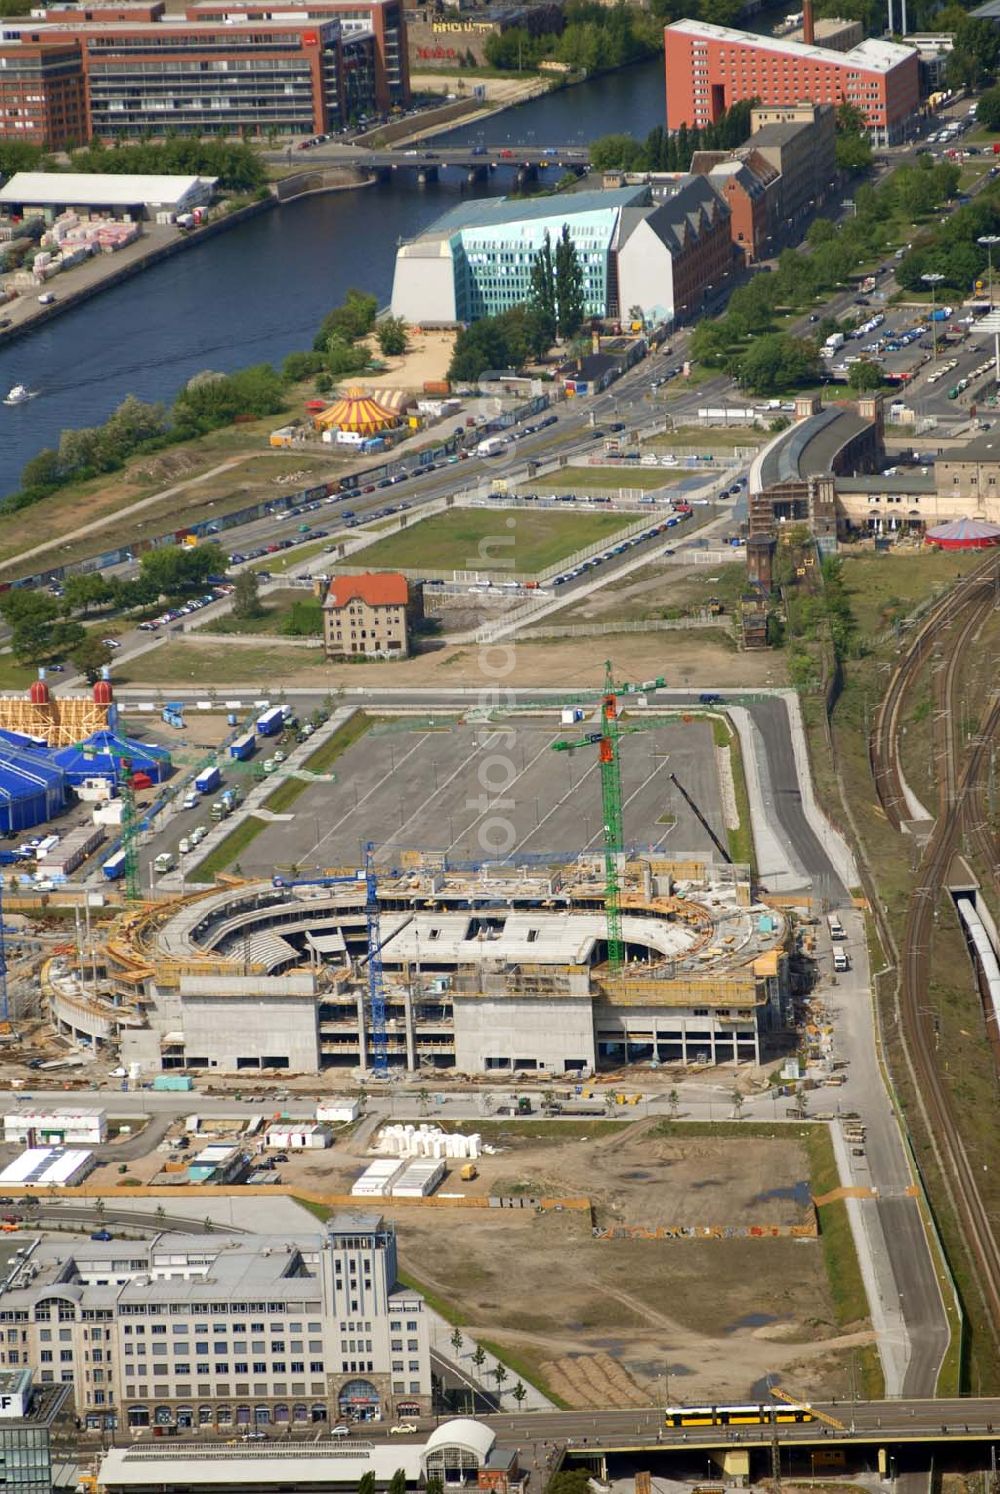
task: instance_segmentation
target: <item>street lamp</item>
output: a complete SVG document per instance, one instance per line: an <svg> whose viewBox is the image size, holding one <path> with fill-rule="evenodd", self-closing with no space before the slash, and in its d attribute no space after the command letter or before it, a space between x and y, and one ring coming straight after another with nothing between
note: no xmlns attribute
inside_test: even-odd
<svg viewBox="0 0 1000 1494"><path fill-rule="evenodd" d="M932 322L933 360L936 361L937 355L937 323L935 314L936 310L936 288L945 278L942 273L928 272L921 275L922 282L930 285L932 290Z"/></svg>
<svg viewBox="0 0 1000 1494"><path fill-rule="evenodd" d="M977 241L980 245L986 247L988 252L988 275L990 308L993 308L992 254L994 245L1000 244L1000 235L981 235Z"/></svg>

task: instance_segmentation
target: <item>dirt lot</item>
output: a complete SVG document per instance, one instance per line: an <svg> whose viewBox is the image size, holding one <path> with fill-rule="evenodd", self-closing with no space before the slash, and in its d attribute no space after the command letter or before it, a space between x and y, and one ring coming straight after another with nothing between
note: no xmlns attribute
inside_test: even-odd
<svg viewBox="0 0 1000 1494"><path fill-rule="evenodd" d="M587 1213L404 1209L387 1201L381 1206L398 1221L403 1271L459 1311L467 1339L482 1337L503 1347L515 1372L520 1365L570 1405L642 1405L663 1391L663 1364L679 1382L673 1393L683 1399L744 1397L769 1372L803 1395L843 1393L848 1348L870 1341L866 1328L839 1338L818 1241L728 1239L677 1243L621 1239L597 1240ZM587 1194L594 1202L598 1223L793 1223L802 1219L809 1164L798 1140L664 1138L650 1135L646 1121L629 1127L567 1120L553 1138L553 1127L512 1124L466 1122L498 1150L481 1158L479 1179L469 1185L452 1176L442 1187L444 1192ZM347 1185L363 1164L348 1142L319 1158L297 1160L282 1170L288 1180L322 1191Z"/></svg>
<svg viewBox="0 0 1000 1494"><path fill-rule="evenodd" d="M398 663L304 665L300 650L271 646L257 651L244 648L221 649L218 642L169 643L123 667L119 677L137 685L204 683L251 686L281 677L287 690L344 686L395 687L475 684L492 687L559 684L570 690L595 686L602 676L599 660L610 653L618 676L639 680L664 673L670 686L754 687L786 684L784 657L773 652L738 654L723 642L690 640L681 632L618 635L602 640L599 653L590 639L504 643L480 650L473 646L442 646Z"/></svg>

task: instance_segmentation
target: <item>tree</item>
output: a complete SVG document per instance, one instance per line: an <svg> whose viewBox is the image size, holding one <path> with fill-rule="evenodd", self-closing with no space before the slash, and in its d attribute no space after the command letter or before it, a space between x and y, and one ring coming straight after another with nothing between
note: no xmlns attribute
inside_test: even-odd
<svg viewBox="0 0 1000 1494"><path fill-rule="evenodd" d="M397 1469L393 1474L388 1485L388 1494L407 1494L407 1477L404 1469Z"/></svg>
<svg viewBox="0 0 1000 1494"><path fill-rule="evenodd" d="M391 316L379 322L376 329L376 336L380 350L384 356L400 356L406 352L408 344L407 334L408 328L404 318Z"/></svg>
<svg viewBox="0 0 1000 1494"><path fill-rule="evenodd" d="M966 14L959 19L953 34L953 48L946 65L947 78L951 85L977 91L994 80L1000 58L1000 37L992 22Z"/></svg>
<svg viewBox="0 0 1000 1494"><path fill-rule="evenodd" d="M77 611L88 612L92 606L105 606L116 600L115 586L98 571L71 575L65 579L62 601L63 611L67 614Z"/></svg>
<svg viewBox="0 0 1000 1494"><path fill-rule="evenodd" d="M222 550L216 542L193 547L179 546L165 546L146 552L141 559L140 576L156 589L156 596L172 596L203 588L209 575L224 571L226 562Z"/></svg>
<svg viewBox="0 0 1000 1494"><path fill-rule="evenodd" d="M817 350L811 341L780 333L774 333L757 338L739 359L738 371L741 382L758 394L771 394L792 389L818 378L820 370Z"/></svg>
<svg viewBox="0 0 1000 1494"><path fill-rule="evenodd" d="M550 236L546 229L542 245L533 257L530 272L529 305L540 323L548 332L549 344L553 341L557 333L556 288L555 273Z"/></svg>
<svg viewBox="0 0 1000 1494"><path fill-rule="evenodd" d="M745 1102L745 1098L738 1087L734 1087L731 1097L734 1118L738 1120L742 1118Z"/></svg>
<svg viewBox="0 0 1000 1494"><path fill-rule="evenodd" d="M994 132L1000 130L1000 87L991 87L979 95L976 122L979 127Z"/></svg>
<svg viewBox="0 0 1000 1494"><path fill-rule="evenodd" d="M282 376L289 383L300 382L320 372L325 366L323 352L315 349L311 351L293 352L287 355L282 364Z"/></svg>
<svg viewBox="0 0 1000 1494"><path fill-rule="evenodd" d="M471 1357L472 1361L476 1368L479 1378L481 1378L481 1371L487 1357L486 1352L481 1344L477 1344L474 1352Z"/></svg>
<svg viewBox="0 0 1000 1494"><path fill-rule="evenodd" d="M883 373L879 365L872 361L863 358L850 365L848 373L848 383L851 389L856 393L870 392L880 388L883 383Z"/></svg>
<svg viewBox="0 0 1000 1494"><path fill-rule="evenodd" d="M59 611L58 603L50 593L22 588L8 590L0 596L0 614L12 629L23 623L33 622L42 625L55 622Z"/></svg>
<svg viewBox="0 0 1000 1494"><path fill-rule="evenodd" d="M350 343L367 335L375 324L378 308L377 298L355 288L350 288L342 303L324 318L317 332L314 348L325 351L332 335Z"/></svg>
<svg viewBox="0 0 1000 1494"><path fill-rule="evenodd" d="M508 1372L506 1366L498 1360L493 1370L493 1374L496 1381L497 1387L498 1398L502 1399L503 1390L502 1389L504 1383L508 1377Z"/></svg>
<svg viewBox="0 0 1000 1494"><path fill-rule="evenodd" d="M265 610L259 596L259 580L256 572L251 569L244 569L237 574L234 584L232 607L233 618L244 619L261 618Z"/></svg>
<svg viewBox="0 0 1000 1494"><path fill-rule="evenodd" d="M528 1392L522 1381L519 1378L512 1389L512 1394L519 1409L521 1408L523 1402L527 1397Z"/></svg>
<svg viewBox="0 0 1000 1494"><path fill-rule="evenodd" d="M375 1494L375 1475L373 1471L369 1471L362 1475L359 1481L358 1490L358 1494Z"/></svg>
<svg viewBox="0 0 1000 1494"><path fill-rule="evenodd" d="M555 294L558 330L562 337L572 337L582 326L585 314L585 291L583 274L575 244L570 233L568 224L564 223L556 246L555 261Z"/></svg>
<svg viewBox="0 0 1000 1494"><path fill-rule="evenodd" d="M25 665L34 666L57 660L74 649L87 636L81 624L73 622L44 623L35 618L23 621L12 627L11 636L11 649L17 661Z"/></svg>
<svg viewBox="0 0 1000 1494"><path fill-rule="evenodd" d="M326 352L326 363L329 373L336 379L358 372L365 368L370 361L368 352L338 334L334 334L328 340Z"/></svg>
<svg viewBox="0 0 1000 1494"><path fill-rule="evenodd" d="M453 1332L450 1339L451 1344L456 1353L456 1355L460 1353L464 1343L464 1338L460 1330L457 1326Z"/></svg>
<svg viewBox="0 0 1000 1494"><path fill-rule="evenodd" d="M100 677L102 669L109 664L113 656L111 648L95 634L89 634L71 651L70 658L75 667L86 676L89 682L93 683Z"/></svg>
<svg viewBox="0 0 1000 1494"><path fill-rule="evenodd" d="M550 1476L545 1486L545 1494L590 1494L590 1486L591 1470L587 1468L577 1468L559 1470Z"/></svg>
<svg viewBox="0 0 1000 1494"><path fill-rule="evenodd" d="M676 1120L678 1112L680 1100L680 1094L675 1086L670 1091L667 1097L668 1109L671 1120Z"/></svg>
<svg viewBox="0 0 1000 1494"><path fill-rule="evenodd" d="M701 320L695 327L691 337L690 348L691 358L712 367L722 367L729 353L731 341L728 331L728 317L718 321Z"/></svg>

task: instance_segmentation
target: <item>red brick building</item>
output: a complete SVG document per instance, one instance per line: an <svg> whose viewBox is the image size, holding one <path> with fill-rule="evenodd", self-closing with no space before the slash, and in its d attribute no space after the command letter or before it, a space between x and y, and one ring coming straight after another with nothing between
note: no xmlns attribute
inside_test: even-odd
<svg viewBox="0 0 1000 1494"><path fill-rule="evenodd" d="M0 133L3 137L57 149L86 143L88 132L80 48L74 41L65 39L56 46L17 42L0 44Z"/></svg>
<svg viewBox="0 0 1000 1494"><path fill-rule="evenodd" d="M693 20L683 20L665 27L666 127L675 131L682 124L700 126L717 120L726 108L743 99L757 98L766 106L793 105L803 100L838 105L845 100L862 110L875 143L892 144L905 138L915 118L919 100L919 56L913 48L870 38L843 54L819 46L748 33Z"/></svg>

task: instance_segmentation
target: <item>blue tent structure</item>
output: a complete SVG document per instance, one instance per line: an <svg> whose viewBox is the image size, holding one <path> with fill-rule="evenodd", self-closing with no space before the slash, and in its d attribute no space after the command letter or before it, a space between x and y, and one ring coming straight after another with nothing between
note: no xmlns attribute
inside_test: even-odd
<svg viewBox="0 0 1000 1494"><path fill-rule="evenodd" d="M95 733L82 743L56 749L51 752L51 759L64 773L70 786L87 778L106 777L117 786L120 770L120 758L128 758L133 773L145 773L153 783L161 783L169 776L172 767L169 750L153 744L142 744L106 729Z"/></svg>
<svg viewBox="0 0 1000 1494"><path fill-rule="evenodd" d="M0 743L0 832L17 833L27 830L57 815L64 809L66 800L66 775L47 752L12 745L4 741Z"/></svg>

